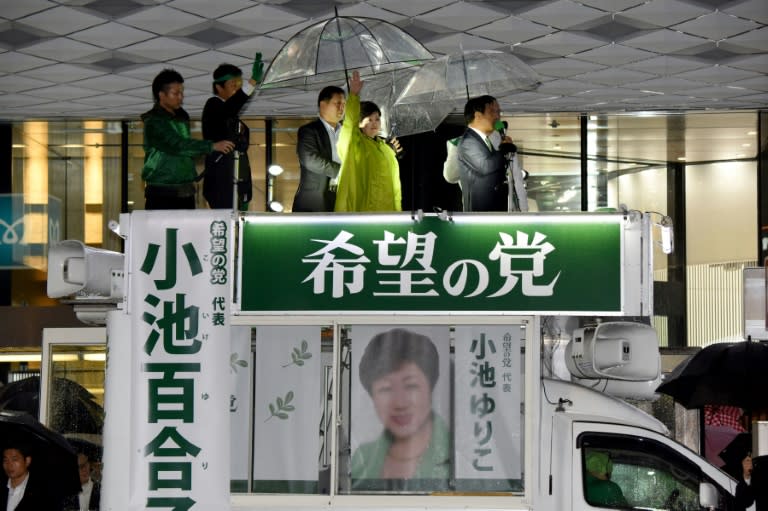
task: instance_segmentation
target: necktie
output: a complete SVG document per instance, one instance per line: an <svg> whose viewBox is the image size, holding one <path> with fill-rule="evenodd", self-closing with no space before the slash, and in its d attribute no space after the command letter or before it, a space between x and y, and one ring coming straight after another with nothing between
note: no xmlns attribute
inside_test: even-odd
<svg viewBox="0 0 768 511"><path fill-rule="evenodd" d="M485 142L490 151L494 151L492 143L489 137L486 136L485 138Z"/></svg>

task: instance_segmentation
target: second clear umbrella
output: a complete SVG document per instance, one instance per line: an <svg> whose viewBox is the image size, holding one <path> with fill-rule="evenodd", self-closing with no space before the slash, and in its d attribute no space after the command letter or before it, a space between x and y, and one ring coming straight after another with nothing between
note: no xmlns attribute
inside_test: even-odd
<svg viewBox="0 0 768 511"><path fill-rule="evenodd" d="M469 98L487 94L498 97L514 92L535 90L540 84L538 74L529 66L515 56L505 52L488 50L473 50L444 56L426 63L418 69L400 93L395 103L409 105L421 103L448 103L454 106L464 104Z"/></svg>
<svg viewBox="0 0 768 511"><path fill-rule="evenodd" d="M382 111L382 123L383 129L389 136L394 135L398 137L427 132L434 131L452 110L452 106L446 102L431 102L408 104L396 104L396 99L419 68L411 68L402 70L393 71L368 78L361 93L363 100L374 101Z"/></svg>

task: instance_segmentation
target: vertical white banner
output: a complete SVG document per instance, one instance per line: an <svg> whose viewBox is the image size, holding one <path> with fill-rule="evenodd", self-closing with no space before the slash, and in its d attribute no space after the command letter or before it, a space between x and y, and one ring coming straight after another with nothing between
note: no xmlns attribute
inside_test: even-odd
<svg viewBox="0 0 768 511"><path fill-rule="evenodd" d="M255 354L254 455L254 477L255 491L273 492L284 491L289 488L297 492L307 492L316 491L319 472L320 432L322 387L321 364L321 326L261 326L256 328Z"/></svg>
<svg viewBox="0 0 768 511"><path fill-rule="evenodd" d="M231 461L231 475L233 490L240 492L247 492L249 453L249 438L251 391L251 376L253 372L251 346L251 326L231 326L230 360L230 380L231 384L229 402L230 432L229 438Z"/></svg>
<svg viewBox="0 0 768 511"><path fill-rule="evenodd" d="M125 483L131 479L130 462L132 456L131 437L131 429L126 427L132 420L131 398L133 389L132 385L125 385L132 380L131 370L133 366L131 359L132 351L130 317L122 310L114 310L107 313L107 356L105 376L104 400L105 420L102 434L104 441L100 509L111 510L123 509L129 500L129 485Z"/></svg>
<svg viewBox="0 0 768 511"><path fill-rule="evenodd" d="M393 328L393 325L353 325L350 332L351 344L351 476L353 488L364 489L392 488L429 490L445 488L451 474L450 335L448 326L431 326L411 325ZM429 483L410 485L402 482L412 480L431 480ZM391 485L388 480L399 480L399 484Z"/></svg>
<svg viewBox="0 0 768 511"><path fill-rule="evenodd" d="M520 325L472 325L468 326L457 326L455 330L455 426L456 430L455 459L457 480L474 479L516 480L521 478L522 460L521 441L522 435L521 398L524 394L521 372L521 343L524 333Z"/></svg>
<svg viewBox="0 0 768 511"><path fill-rule="evenodd" d="M127 253L129 311L132 334L133 363L129 385L133 385L130 499L126 509L229 510L229 441L226 435L216 433L229 431L229 376L230 338L229 315L232 277L230 259L232 222L227 211L199 210L195 211L138 211L131 214Z"/></svg>

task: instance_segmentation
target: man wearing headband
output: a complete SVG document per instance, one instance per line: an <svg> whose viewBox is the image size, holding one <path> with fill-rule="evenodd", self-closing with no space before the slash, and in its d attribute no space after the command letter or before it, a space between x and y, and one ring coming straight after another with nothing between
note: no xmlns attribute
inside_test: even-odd
<svg viewBox="0 0 768 511"><path fill-rule="evenodd" d="M247 152L249 141L249 128L239 119L239 113L254 91L257 83L263 78L263 65L261 53L257 53L252 67L251 78L244 82L240 68L230 64L223 64L217 67L213 74L213 96L205 104L202 115L203 138L215 140L224 139L234 142L237 153L237 161L234 153L213 153L206 156L203 189L203 195L212 209L233 209L233 192L235 171L237 175L237 185L238 209L247 209L247 203L252 199L252 186L250 166Z"/></svg>
<svg viewBox="0 0 768 511"><path fill-rule="evenodd" d="M155 103L152 109L141 116L144 126L144 138L143 145L145 156L142 177L145 183L145 209L194 209L196 204L196 193L195 182L197 174L193 157L216 151L220 153L229 153L235 147L231 141L219 139L215 143L209 140L192 139L190 135L189 115L182 107L184 94L183 77L173 69L164 69L153 79L152 92Z"/></svg>

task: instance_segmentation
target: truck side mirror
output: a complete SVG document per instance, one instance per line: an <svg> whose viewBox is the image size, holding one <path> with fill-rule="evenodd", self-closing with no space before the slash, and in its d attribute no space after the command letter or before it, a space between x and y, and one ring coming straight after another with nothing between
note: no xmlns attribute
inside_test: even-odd
<svg viewBox="0 0 768 511"><path fill-rule="evenodd" d="M719 495L717 490L713 484L705 482L699 484L699 497L700 507L704 509L716 509L719 503Z"/></svg>

